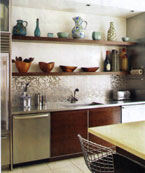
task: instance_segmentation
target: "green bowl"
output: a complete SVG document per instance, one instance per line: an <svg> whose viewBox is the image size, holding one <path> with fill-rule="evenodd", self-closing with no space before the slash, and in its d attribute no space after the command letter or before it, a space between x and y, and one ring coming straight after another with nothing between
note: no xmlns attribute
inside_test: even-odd
<svg viewBox="0 0 145 173"><path fill-rule="evenodd" d="M52 38L53 37L53 33L47 33L47 37Z"/></svg>
<svg viewBox="0 0 145 173"><path fill-rule="evenodd" d="M130 38L128 37L122 37L122 39L125 43L126 42L130 41Z"/></svg>
<svg viewBox="0 0 145 173"><path fill-rule="evenodd" d="M68 32L58 32L57 35L59 38L68 38L69 34Z"/></svg>

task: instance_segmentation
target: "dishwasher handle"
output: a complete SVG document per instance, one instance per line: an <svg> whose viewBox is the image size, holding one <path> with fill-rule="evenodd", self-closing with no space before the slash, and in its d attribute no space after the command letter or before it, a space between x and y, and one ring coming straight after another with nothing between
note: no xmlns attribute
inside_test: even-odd
<svg viewBox="0 0 145 173"><path fill-rule="evenodd" d="M14 116L14 119L19 120L27 119L31 119L44 118L48 117L50 114L49 113L47 114L43 114L39 115L41 114L37 115L29 115L31 114L27 115L24 115Z"/></svg>

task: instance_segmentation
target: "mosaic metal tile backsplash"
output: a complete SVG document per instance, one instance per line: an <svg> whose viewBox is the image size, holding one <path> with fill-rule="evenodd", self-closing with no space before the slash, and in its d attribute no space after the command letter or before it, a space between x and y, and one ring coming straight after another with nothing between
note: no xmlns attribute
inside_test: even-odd
<svg viewBox="0 0 145 173"><path fill-rule="evenodd" d="M16 76L12 78L12 102L13 106L20 106L20 97L23 91L24 87L26 83L30 82L30 84L28 88L28 92L32 99L31 100L31 105L35 105L35 94L39 93L43 95L46 95L48 103L49 102L68 102L67 100L73 93L76 88L80 89L78 90L80 91L76 93L76 96L80 102L92 102L90 101L102 102L110 99L110 91L113 89L124 89L126 88L126 84L125 77L124 77L117 75L98 75L94 76L23 76L19 77Z"/></svg>

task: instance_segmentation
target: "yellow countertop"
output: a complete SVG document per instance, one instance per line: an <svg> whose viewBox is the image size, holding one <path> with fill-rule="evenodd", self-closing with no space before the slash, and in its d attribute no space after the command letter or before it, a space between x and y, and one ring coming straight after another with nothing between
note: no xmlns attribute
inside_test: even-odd
<svg viewBox="0 0 145 173"><path fill-rule="evenodd" d="M135 122L120 124L110 125L98 127L89 128L88 130L89 132L90 133L103 139L125 150L145 160L145 121L138 121L140 122Z"/></svg>

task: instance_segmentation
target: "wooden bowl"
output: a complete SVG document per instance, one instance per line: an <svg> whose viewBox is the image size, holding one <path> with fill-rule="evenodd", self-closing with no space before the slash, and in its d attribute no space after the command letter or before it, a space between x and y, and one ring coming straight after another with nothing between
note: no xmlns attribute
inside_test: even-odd
<svg viewBox="0 0 145 173"><path fill-rule="evenodd" d="M49 73L53 68L55 63L53 62L45 63L47 62L39 62L39 66L42 71L46 73Z"/></svg>
<svg viewBox="0 0 145 173"><path fill-rule="evenodd" d="M21 61L15 61L16 66L20 74L21 73L27 73L28 69L29 70L31 63L29 63Z"/></svg>
<svg viewBox="0 0 145 173"><path fill-rule="evenodd" d="M66 66L60 65L60 69L61 68L63 72L72 72L78 67L76 66Z"/></svg>
<svg viewBox="0 0 145 173"><path fill-rule="evenodd" d="M94 72L100 68L98 67L82 67L81 69L85 72Z"/></svg>

